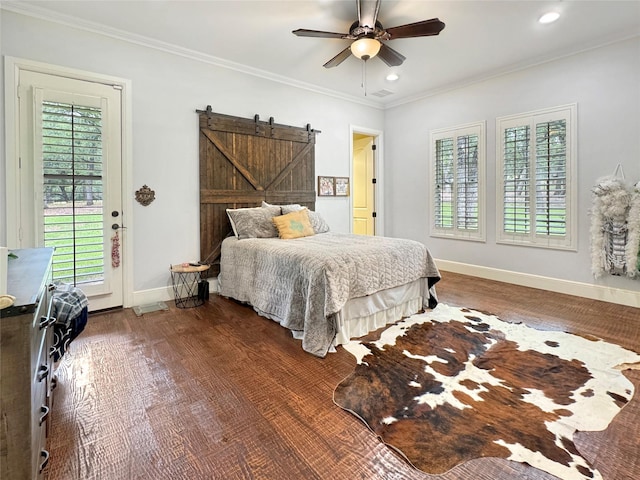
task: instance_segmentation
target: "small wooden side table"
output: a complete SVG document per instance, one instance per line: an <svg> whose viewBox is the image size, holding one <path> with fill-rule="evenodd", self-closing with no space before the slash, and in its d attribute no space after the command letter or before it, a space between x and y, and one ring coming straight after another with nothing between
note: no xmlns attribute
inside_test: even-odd
<svg viewBox="0 0 640 480"><path fill-rule="evenodd" d="M170 267L175 303L177 308L190 308L199 306L204 303L204 298L199 293L198 287L202 277L202 272L209 270L209 265L200 265L196 266L192 265L183 266L182 264L170 265Z"/></svg>

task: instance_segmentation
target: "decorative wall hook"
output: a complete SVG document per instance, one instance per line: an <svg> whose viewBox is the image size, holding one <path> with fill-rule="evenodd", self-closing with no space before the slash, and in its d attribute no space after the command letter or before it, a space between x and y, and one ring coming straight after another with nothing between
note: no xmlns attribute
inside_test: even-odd
<svg viewBox="0 0 640 480"><path fill-rule="evenodd" d="M151 189L145 184L145 185L135 192L135 198L140 204L144 206L148 206L155 198L155 191Z"/></svg>

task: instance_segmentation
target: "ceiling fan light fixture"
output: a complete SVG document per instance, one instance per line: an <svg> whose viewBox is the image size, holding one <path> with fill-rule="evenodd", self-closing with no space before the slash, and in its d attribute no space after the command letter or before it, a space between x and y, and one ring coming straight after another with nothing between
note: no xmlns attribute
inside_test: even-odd
<svg viewBox="0 0 640 480"><path fill-rule="evenodd" d="M352 43L350 48L353 55L360 59L367 60L376 56L380 50L381 44L378 40L371 38L365 37L357 40Z"/></svg>

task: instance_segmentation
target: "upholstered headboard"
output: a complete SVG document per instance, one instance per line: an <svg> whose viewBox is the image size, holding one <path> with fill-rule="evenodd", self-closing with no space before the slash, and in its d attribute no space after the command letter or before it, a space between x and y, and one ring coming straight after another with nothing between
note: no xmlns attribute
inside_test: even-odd
<svg viewBox="0 0 640 480"><path fill-rule="evenodd" d="M273 118L260 122L258 114L252 119L248 119L215 113L208 105L205 111L197 110L199 117L200 197L200 248L202 261L210 264L209 276L217 275L219 271L218 260L222 241L232 231L226 212L226 208L259 207L262 201L275 204L286 204L297 203L315 210L315 136L320 131L311 129L309 123L305 128L274 124Z"/></svg>

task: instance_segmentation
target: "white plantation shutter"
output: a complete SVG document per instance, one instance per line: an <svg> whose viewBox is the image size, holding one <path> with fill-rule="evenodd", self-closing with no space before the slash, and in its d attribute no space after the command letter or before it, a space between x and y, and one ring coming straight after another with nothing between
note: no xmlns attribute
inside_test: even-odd
<svg viewBox="0 0 640 480"><path fill-rule="evenodd" d="M104 276L103 219L103 206L102 117L100 108L54 102L42 101L42 163L44 212L43 221L44 246L55 247L53 263L53 279L74 285L102 281Z"/></svg>
<svg viewBox="0 0 640 480"><path fill-rule="evenodd" d="M549 122L544 122L536 125L535 183L536 201L536 234L540 235L559 236L565 236L567 224L566 219L567 158L566 153L566 120L560 120Z"/></svg>
<svg viewBox="0 0 640 480"><path fill-rule="evenodd" d="M454 151L453 146L454 142L452 137L436 140L435 182L434 197L434 210L433 214L436 228L443 229L453 229L454 224L452 204L453 172L454 165L453 156Z"/></svg>
<svg viewBox="0 0 640 480"><path fill-rule="evenodd" d="M484 122L447 129L439 130L431 132L431 144L432 148L431 161L431 213L432 217L431 232L433 236L452 237L471 240L484 240L483 218L484 208Z"/></svg>
<svg viewBox="0 0 640 480"><path fill-rule="evenodd" d="M504 156L503 189L504 198L503 225L504 231L513 234L528 234L530 230L530 167L529 163L530 129L528 125L504 129Z"/></svg>
<svg viewBox="0 0 640 480"><path fill-rule="evenodd" d="M575 183L572 179L577 176L575 151L576 135L576 105L551 109L497 119L498 201L498 218L503 219L498 225L498 242L561 249L576 249Z"/></svg>
<svg viewBox="0 0 640 480"><path fill-rule="evenodd" d="M479 139L477 134L465 135L457 137L456 181L456 220L458 229L470 231L477 231L478 227L478 205L479 201L478 192L478 147Z"/></svg>

